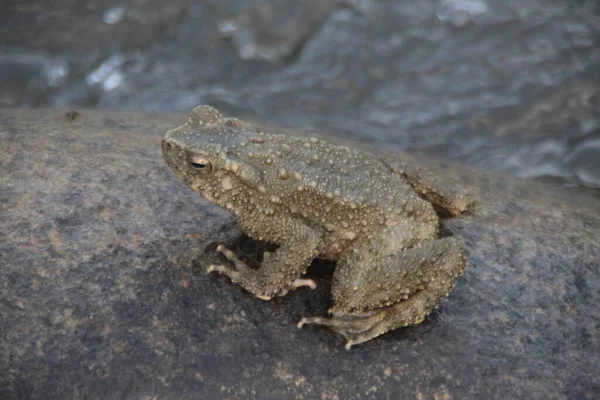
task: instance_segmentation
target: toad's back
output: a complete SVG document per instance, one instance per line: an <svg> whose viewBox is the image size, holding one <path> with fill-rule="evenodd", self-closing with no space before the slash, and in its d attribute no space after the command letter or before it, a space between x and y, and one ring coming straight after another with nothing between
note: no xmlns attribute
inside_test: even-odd
<svg viewBox="0 0 600 400"><path fill-rule="evenodd" d="M315 196L327 198L337 197L351 204L359 204L375 206L387 209L388 213L394 213L400 205L422 207L424 202L403 179L373 155L343 146L337 146L316 138L293 137L275 134L266 134L247 124L234 119L224 119L220 125L206 130L204 126L197 128L196 135L217 145L229 155L235 157L261 171L267 191L280 191L286 193L302 187Z"/></svg>

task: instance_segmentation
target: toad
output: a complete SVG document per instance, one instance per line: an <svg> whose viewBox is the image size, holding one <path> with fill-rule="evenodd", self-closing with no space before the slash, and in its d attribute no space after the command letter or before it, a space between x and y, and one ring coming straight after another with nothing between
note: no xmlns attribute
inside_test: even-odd
<svg viewBox="0 0 600 400"><path fill-rule="evenodd" d="M470 209L474 202L468 197L456 196L404 171L397 171L375 155L347 147L334 145L319 139L270 134L238 119L222 117L215 108L206 105L194 108L185 124L166 133L162 143L163 154L167 164L191 189L234 214L242 231L252 238L280 246L273 252L266 252L259 268L254 270L221 244L218 249L231 265L210 265L207 271L223 274L258 298L268 300L302 286L316 287L315 281L302 277L313 258L321 258L337 262L332 283L332 306L329 317L305 317L298 324L299 328L307 324L324 325L347 338L346 347L365 342L393 329L419 323L448 295L465 268L465 251L459 237L440 237L438 209L449 215L458 215Z"/></svg>

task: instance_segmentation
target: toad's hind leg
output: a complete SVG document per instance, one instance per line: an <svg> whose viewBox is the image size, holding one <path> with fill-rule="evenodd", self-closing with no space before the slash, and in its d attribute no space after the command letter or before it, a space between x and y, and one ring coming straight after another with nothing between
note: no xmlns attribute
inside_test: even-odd
<svg viewBox="0 0 600 400"><path fill-rule="evenodd" d="M341 334L347 339L346 347L365 342L386 332L400 327L419 323L432 311L454 286L456 279L464 272L465 256L463 247L459 239L451 237L422 243L405 251L395 254L376 255L359 252L341 259L335 272L332 292L335 306L331 310L332 318L304 318L298 325L311 324L324 325Z"/></svg>

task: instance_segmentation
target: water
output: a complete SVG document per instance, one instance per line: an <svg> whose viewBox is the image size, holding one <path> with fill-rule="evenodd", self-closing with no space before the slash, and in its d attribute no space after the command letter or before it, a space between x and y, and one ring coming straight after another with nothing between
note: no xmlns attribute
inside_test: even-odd
<svg viewBox="0 0 600 400"><path fill-rule="evenodd" d="M333 132L382 146L418 152L533 179L540 179L571 187L600 188L600 10L595 2L558 0L462 0L374 1L364 0L250 1L124 1L72 0L72 7L53 8L44 1L10 2L0 7L0 107L76 107L187 112L199 103L211 103L228 113L254 117L265 122Z"/></svg>

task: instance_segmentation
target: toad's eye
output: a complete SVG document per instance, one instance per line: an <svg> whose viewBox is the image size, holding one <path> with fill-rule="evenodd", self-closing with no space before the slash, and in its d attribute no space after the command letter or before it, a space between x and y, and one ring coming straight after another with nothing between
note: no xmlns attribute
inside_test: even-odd
<svg viewBox="0 0 600 400"><path fill-rule="evenodd" d="M189 159L190 165L196 170L202 174L206 175L210 174L213 168L212 164L210 160L204 156L198 155L191 155Z"/></svg>

